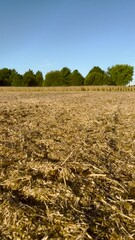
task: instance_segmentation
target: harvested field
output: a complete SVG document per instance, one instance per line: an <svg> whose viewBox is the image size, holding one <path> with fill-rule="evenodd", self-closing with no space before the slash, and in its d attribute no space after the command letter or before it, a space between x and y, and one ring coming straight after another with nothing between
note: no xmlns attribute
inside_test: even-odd
<svg viewBox="0 0 135 240"><path fill-rule="evenodd" d="M135 239L135 92L108 92L104 91L74 92L56 92L12 91L0 90L0 239L5 240L84 240L90 239L95 240L130 240Z"/></svg>

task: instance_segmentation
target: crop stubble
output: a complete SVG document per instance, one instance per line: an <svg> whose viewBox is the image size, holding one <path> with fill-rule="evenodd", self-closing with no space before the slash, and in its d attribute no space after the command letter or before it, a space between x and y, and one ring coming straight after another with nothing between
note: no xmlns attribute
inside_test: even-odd
<svg viewBox="0 0 135 240"><path fill-rule="evenodd" d="M0 92L0 174L0 239L4 240L11 239L15 240L26 239L42 240L53 239L74 239L78 240L83 239L91 239L95 240L104 239L120 239L122 240L135 239L135 93L131 92L73 92L67 93L24 92L5 92Z"/></svg>

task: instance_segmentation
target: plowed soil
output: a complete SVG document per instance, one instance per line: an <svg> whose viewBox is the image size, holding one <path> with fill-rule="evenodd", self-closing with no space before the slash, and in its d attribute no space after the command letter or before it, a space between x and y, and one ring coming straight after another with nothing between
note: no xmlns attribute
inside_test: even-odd
<svg viewBox="0 0 135 240"><path fill-rule="evenodd" d="M54 93L36 92L11 92L1 91L0 94L0 239L5 240L48 240L52 239L81 240L91 239L96 240L122 240L135 239L135 93L131 92L74 92L66 93L58 92Z"/></svg>

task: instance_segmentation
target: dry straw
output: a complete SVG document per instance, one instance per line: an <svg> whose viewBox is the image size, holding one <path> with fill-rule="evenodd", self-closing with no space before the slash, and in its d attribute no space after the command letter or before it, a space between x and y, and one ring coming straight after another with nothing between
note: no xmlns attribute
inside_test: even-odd
<svg viewBox="0 0 135 240"><path fill-rule="evenodd" d="M33 92L71 92L78 91L76 92L85 91L110 91L117 92L122 91L126 92L135 91L135 86L106 86L102 85L104 86L80 86L58 87L60 86L52 87L0 87L0 92Z"/></svg>
<svg viewBox="0 0 135 240"><path fill-rule="evenodd" d="M63 94L59 93L56 94L28 93L13 92L7 93L5 89L0 96L0 109L1 113L0 144L1 151L0 164L0 239L5 240L64 240L102 240L135 240L135 150L134 146L135 136L135 112L134 108L135 100L134 95L129 93L110 93L103 92Z"/></svg>

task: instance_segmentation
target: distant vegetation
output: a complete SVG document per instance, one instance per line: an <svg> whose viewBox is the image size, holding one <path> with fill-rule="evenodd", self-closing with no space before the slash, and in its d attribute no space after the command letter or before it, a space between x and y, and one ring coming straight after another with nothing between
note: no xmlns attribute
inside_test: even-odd
<svg viewBox="0 0 135 240"><path fill-rule="evenodd" d="M117 65L110 67L108 67L107 71L102 70L101 68L97 66L93 67L85 77L82 76L77 69L72 72L69 68L65 67L64 67L60 70L52 71L48 72L44 78L41 71L38 71L35 73L31 70L30 69L22 75L18 73L15 69L10 69L6 68L0 69L0 86L24 86L28 87L35 86L89 86L99 86L104 85L111 86L121 86L129 84L133 79L134 67L126 64L117 64Z"/></svg>

